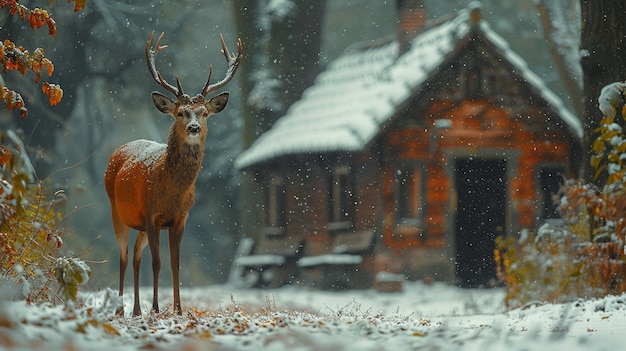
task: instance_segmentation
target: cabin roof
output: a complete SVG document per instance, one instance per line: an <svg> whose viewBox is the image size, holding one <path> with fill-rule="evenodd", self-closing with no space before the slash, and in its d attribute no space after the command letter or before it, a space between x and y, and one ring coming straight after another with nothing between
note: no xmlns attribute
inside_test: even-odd
<svg viewBox="0 0 626 351"><path fill-rule="evenodd" d="M287 113L276 122L273 127L262 135L245 151L237 158L235 166L241 169L282 156L311 153L336 152L357 152L363 150L378 133L383 124L393 116L397 108L418 90L446 60L457 53L458 49L473 32L487 40L520 76L527 81L531 89L545 100L554 113L560 117L575 135L582 137L583 130L579 119L566 109L562 102L528 66L520 56L513 52L506 41L492 30L486 21L480 19L479 6L474 3L448 19L432 25L417 35L406 52L398 57L399 48L397 40L387 40L378 44L352 48L329 64L327 68L316 77L315 83L304 92L301 98L288 109Z"/></svg>

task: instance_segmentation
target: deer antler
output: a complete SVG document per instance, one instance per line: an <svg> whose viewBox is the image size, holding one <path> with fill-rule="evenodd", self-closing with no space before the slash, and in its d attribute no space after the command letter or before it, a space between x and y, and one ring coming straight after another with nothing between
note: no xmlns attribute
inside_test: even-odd
<svg viewBox="0 0 626 351"><path fill-rule="evenodd" d="M231 54L228 49L224 41L222 34L220 32L220 38L222 46L222 50L221 51L225 58L227 62L228 66L227 70L226 75L222 80L214 84L210 84L211 77L212 71L212 66L209 67L209 73L208 78L202 90L201 95L205 97L208 93L216 90L226 85L233 77L240 63L243 56L242 51L242 42L240 38L239 38L237 43L238 47L238 54L233 53Z"/></svg>
<svg viewBox="0 0 626 351"><path fill-rule="evenodd" d="M152 31L147 41L145 51L148 68L152 76L157 83L177 97L184 95L183 91L182 86L177 75L176 78L177 87L175 87L164 80L160 72L156 69L155 64L156 55L161 51L168 47L165 45L161 46L160 43L164 35L164 32L160 35L155 44L154 49L151 49L151 45L154 31Z"/></svg>

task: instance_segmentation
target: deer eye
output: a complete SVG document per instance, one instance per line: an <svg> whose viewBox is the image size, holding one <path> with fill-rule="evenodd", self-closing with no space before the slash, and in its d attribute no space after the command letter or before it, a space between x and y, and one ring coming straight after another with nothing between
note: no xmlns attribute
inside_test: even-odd
<svg viewBox="0 0 626 351"><path fill-rule="evenodd" d="M185 114L181 111L178 111L178 112L177 116L182 118L184 115Z"/></svg>

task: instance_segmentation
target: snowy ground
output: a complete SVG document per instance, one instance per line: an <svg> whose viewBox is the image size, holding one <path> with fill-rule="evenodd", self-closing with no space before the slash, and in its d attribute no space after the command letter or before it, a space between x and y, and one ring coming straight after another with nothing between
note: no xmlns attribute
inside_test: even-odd
<svg viewBox="0 0 626 351"><path fill-rule="evenodd" d="M107 292L86 293L86 306L68 310L63 307L30 306L22 302L0 302L0 349L91 350L126 350L147 349L182 350L435 350L614 350L623 349L626 338L623 331L626 324L626 295L559 305L533 305L527 308L508 311L502 305L504 294L502 290L475 290L461 289L444 284L425 285L418 282L408 282L403 293L380 293L372 291L320 292L297 287L288 287L276 290L241 290L226 286L215 286L182 290L184 316L173 316L169 307L158 315L146 313L141 317L112 317L113 305L105 303ZM163 307L172 304L168 289L161 289ZM127 316L132 308L130 295L125 297ZM148 307L150 290L144 289L142 297Z"/></svg>

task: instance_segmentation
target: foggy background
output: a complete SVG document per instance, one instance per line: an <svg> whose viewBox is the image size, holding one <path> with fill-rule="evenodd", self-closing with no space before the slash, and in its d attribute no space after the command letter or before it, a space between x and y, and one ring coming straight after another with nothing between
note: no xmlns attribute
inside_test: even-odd
<svg viewBox="0 0 626 351"><path fill-rule="evenodd" d="M46 7L57 22L57 35L51 38L42 29L34 31L2 9L1 25L4 36L31 50L41 46L55 66L55 73L48 81L61 84L64 91L63 103L49 108L32 76L4 75L7 85L23 94L30 114L23 120L14 112L0 110L0 129L21 129L40 179L46 179L52 191L64 188L68 199L64 214L71 213L63 223L70 229L64 240L68 254L92 248L82 259L107 262L91 264L90 288L98 289L118 287L118 250L110 221L109 205L102 179L110 154L121 144L137 139L149 139L165 143L172 117L159 113L151 101L150 93L155 90L163 91L153 80L146 68L144 49L150 31L165 32L162 43L169 46L157 57L157 67L169 83L179 76L186 93L193 96L201 90L212 63L214 82L224 77L225 61L220 52L219 34L223 33L225 41L231 51L236 50L235 6L232 1L119 1L88 0L86 10L73 14L73 5L58 1ZM225 282L239 237L248 235L240 231L240 175L232 163L243 148L241 110L246 100L239 87L243 78L240 72L224 90L230 91L231 97L224 111L210 118L204 165L196 184L196 203L190 211L181 253L181 282L185 287ZM319 56L320 70L352 44L380 39L395 34L396 16L396 0L381 1L367 0L329 0L326 5L322 28L322 53L304 53ZM551 88L567 102L547 49L543 30L533 0L484 0L482 10L485 19ZM429 20L466 7L471 1L454 1L426 0L426 11ZM168 243L163 238L161 283L170 284ZM149 250L145 250L142 277L142 285L151 285ZM246 65L252 45L242 36L244 57L242 65ZM126 287L132 286L132 274L128 273ZM131 230L131 248L136 234Z"/></svg>

